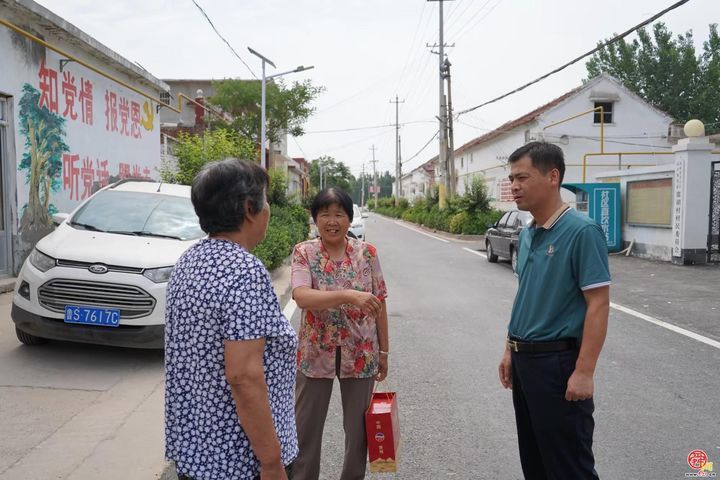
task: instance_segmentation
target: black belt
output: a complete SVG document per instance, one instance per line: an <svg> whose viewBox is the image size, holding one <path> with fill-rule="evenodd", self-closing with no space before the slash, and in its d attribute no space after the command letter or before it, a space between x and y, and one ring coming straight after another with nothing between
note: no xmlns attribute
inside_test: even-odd
<svg viewBox="0 0 720 480"><path fill-rule="evenodd" d="M578 343L576 339L565 339L553 341L530 342L508 338L507 341L507 345L508 349L517 353L542 353L559 352L578 349Z"/></svg>

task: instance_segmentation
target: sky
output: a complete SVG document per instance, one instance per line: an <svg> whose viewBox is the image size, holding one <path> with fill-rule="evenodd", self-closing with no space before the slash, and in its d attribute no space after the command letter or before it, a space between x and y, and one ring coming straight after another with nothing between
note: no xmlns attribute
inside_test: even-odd
<svg viewBox="0 0 720 480"><path fill-rule="evenodd" d="M315 101L316 113L308 120L305 136L288 139L288 154L313 159L326 154L349 166L354 175L372 171L373 145L378 171L395 171L395 95L400 99L399 114L403 174L438 154L437 140L428 143L438 130L438 57L425 45L438 43L439 1L417 0L196 0L250 69L243 64L219 38L191 0L115 0L107 3L88 0L42 0L38 2L129 60L139 63L156 78L250 78L261 73L260 60L247 52L248 45L274 62L278 70L268 67L268 74L290 71L301 64L315 69L283 77L289 81L308 79L327 90ZM628 29L673 4L675 0L606 0L600 3L576 0L445 0L444 4L445 42L455 47L445 49L452 64L452 96L455 112L483 103L542 75L596 46L597 42ZM455 126L455 148L579 86L587 74L583 61L519 93L460 117ZM708 36L708 24L720 22L720 0L693 0L660 18L675 35L692 29L698 53Z"/></svg>

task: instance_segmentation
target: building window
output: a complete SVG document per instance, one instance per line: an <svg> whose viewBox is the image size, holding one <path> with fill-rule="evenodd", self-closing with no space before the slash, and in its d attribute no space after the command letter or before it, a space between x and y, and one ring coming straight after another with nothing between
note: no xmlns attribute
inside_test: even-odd
<svg viewBox="0 0 720 480"><path fill-rule="evenodd" d="M613 114L613 110L614 102L594 102L594 108L602 107L604 116L603 123L606 124L610 124L614 122ZM601 124L600 112L599 110L594 112L594 124Z"/></svg>
<svg viewBox="0 0 720 480"><path fill-rule="evenodd" d="M171 94L168 92L161 92L160 97L161 102L166 103L164 104L170 105L171 103Z"/></svg>
<svg viewBox="0 0 720 480"><path fill-rule="evenodd" d="M627 182L627 224L663 227L671 227L672 212L673 182L671 178L646 180Z"/></svg>
<svg viewBox="0 0 720 480"><path fill-rule="evenodd" d="M6 112L6 108L7 102L5 98L0 98L0 122L3 122L7 121L6 117L7 113Z"/></svg>
<svg viewBox="0 0 720 480"><path fill-rule="evenodd" d="M462 169L464 165L464 157L461 157L461 161L460 166Z"/></svg>

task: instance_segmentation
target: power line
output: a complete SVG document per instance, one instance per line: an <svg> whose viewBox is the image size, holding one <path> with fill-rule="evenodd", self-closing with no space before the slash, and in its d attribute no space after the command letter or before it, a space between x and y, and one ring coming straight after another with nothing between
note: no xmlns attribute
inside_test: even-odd
<svg viewBox="0 0 720 480"><path fill-rule="evenodd" d="M207 14L204 10L195 0L191 0L195 6L199 9L202 14L206 19L212 28L221 40L229 47L232 52L243 64L250 72L252 76L256 79L258 78L253 71L249 66L235 50L230 44L219 32Z"/></svg>
<svg viewBox="0 0 720 480"><path fill-rule="evenodd" d="M455 41L459 36L460 32L464 30L467 26L471 24L476 17L481 13L490 2L492 0L486 0L480 7L461 27L456 30L456 34ZM456 22L456 25L452 26L454 27L461 22ZM450 29L449 25L448 27L449 31Z"/></svg>
<svg viewBox="0 0 720 480"><path fill-rule="evenodd" d="M396 127L396 124L385 124L372 126L360 127L354 127L342 129L323 130L309 131L305 131L303 135L310 134L333 133L340 133L345 132L366 130L382 128L389 127ZM403 126L414 124L429 123L437 123L432 120L419 120L415 121L403 122L398 125Z"/></svg>
<svg viewBox="0 0 720 480"><path fill-rule="evenodd" d="M439 129L418 152L408 159L401 163L404 163L402 164L408 163L414 159L422 153L438 135L439 133Z"/></svg>
<svg viewBox="0 0 720 480"><path fill-rule="evenodd" d="M457 16L454 15L457 10L459 9L460 5L458 5L448 17L446 22L448 31L452 30L456 25L462 21L462 19L467 18L465 15L472 6L474 2L469 1L466 5L464 10ZM462 3L462 0L461 1L458 3Z"/></svg>
<svg viewBox="0 0 720 480"><path fill-rule="evenodd" d="M493 12L496 8L504 0L498 0L481 18L467 29L461 32L463 33L459 33L455 39L457 42L462 37L472 30L478 25Z"/></svg>
<svg viewBox="0 0 720 480"><path fill-rule="evenodd" d="M597 47L584 54L579 56L567 63L536 79L509 92L493 99L476 106L459 112L457 116L462 115L498 101L523 90L528 87L545 79L554 74L559 72L585 58L612 44L659 18L665 14L688 2L690 0L681 0L639 24L605 42L599 43Z"/></svg>
<svg viewBox="0 0 720 480"><path fill-rule="evenodd" d="M307 158L307 156L305 152L298 141L296 137L292 136L292 138L296 145L299 149L301 153L302 153L304 158Z"/></svg>

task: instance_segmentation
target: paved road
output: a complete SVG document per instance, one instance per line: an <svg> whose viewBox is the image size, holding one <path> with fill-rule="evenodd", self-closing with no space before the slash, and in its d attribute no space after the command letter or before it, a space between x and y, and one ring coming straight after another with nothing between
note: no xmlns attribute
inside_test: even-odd
<svg viewBox="0 0 720 480"><path fill-rule="evenodd" d="M383 217L372 215L367 222L368 241L377 245L388 285L392 353L387 388L399 392L402 430L401 471L393 478L416 479L521 479L510 393L500 387L496 373L517 282L507 263L489 264L485 258L466 250L468 243L435 240ZM599 364L596 381L596 444L597 468L602 479L650 478L655 479L685 478L687 453L696 448L704 449L717 466L720 462L720 380L717 373L720 365L720 349L660 327L632 315L612 309L608 339ZM613 260L613 271L623 269L623 294L613 296L613 301L647 314L662 313L666 322L676 321L682 326L692 328L679 305L669 309L660 302L652 288L643 287L643 295L632 291L632 276L643 275L633 264L627 273L618 260ZM323 446L323 479L338 478L342 460L341 411L336 387ZM696 293L704 303L703 312L716 308L720 270L710 270L707 277L714 280L714 290ZM716 333L718 317L708 313L702 318L715 318L715 324L702 327Z"/></svg>
<svg viewBox="0 0 720 480"><path fill-rule="evenodd" d="M16 339L10 316L11 294L0 295L0 433L0 480L38 480L61 479L75 480L104 479L155 479L163 469L163 357L160 351L135 350L58 342L36 347L22 346Z"/></svg>

